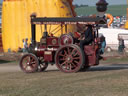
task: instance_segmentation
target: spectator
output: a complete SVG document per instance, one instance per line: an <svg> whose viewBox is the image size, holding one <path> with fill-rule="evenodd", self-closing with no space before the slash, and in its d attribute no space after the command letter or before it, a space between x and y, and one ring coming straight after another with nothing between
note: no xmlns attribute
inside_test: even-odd
<svg viewBox="0 0 128 96"><path fill-rule="evenodd" d="M25 41L23 38L23 52L27 52L28 50L28 39L26 37Z"/></svg>
<svg viewBox="0 0 128 96"><path fill-rule="evenodd" d="M106 45L106 41L104 36L102 35L104 34L99 34L99 36L101 44L100 54L104 54L105 49Z"/></svg>
<svg viewBox="0 0 128 96"><path fill-rule="evenodd" d="M124 41L125 40L121 37L118 37L119 42L118 51L119 53L123 53L124 51L125 46Z"/></svg>

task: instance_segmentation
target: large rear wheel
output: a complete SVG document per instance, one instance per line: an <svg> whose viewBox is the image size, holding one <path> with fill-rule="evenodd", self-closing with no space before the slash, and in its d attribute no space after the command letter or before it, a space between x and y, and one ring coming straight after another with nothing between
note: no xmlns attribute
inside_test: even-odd
<svg viewBox="0 0 128 96"><path fill-rule="evenodd" d="M73 45L66 45L58 49L58 52L57 50L55 58L56 64L56 65L60 71L68 73L78 72L81 68L84 62L84 57L83 53L80 48L76 45L72 44Z"/></svg>

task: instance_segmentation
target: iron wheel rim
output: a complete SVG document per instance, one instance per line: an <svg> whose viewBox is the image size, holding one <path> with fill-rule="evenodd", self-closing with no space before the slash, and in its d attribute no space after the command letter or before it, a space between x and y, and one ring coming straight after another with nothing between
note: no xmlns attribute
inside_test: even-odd
<svg viewBox="0 0 128 96"><path fill-rule="evenodd" d="M78 72L81 68L83 64L83 57L84 57L82 52L80 48L78 46L71 44L73 45L69 45L61 47L57 52L55 58L56 62L56 66L57 66L59 70L60 68L60 71L67 73L69 73Z"/></svg>
<svg viewBox="0 0 128 96"><path fill-rule="evenodd" d="M37 57L33 54L26 54L21 58L20 62L20 66L21 70L22 70L26 73L31 73L36 72L38 68L38 63L39 65Z"/></svg>

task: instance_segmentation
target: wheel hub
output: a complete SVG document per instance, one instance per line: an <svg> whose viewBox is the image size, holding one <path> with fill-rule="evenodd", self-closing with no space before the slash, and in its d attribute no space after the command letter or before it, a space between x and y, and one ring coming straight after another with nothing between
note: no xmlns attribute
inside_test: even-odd
<svg viewBox="0 0 128 96"><path fill-rule="evenodd" d="M72 57L70 56L69 55L66 59L66 60L68 63L72 62Z"/></svg>
<svg viewBox="0 0 128 96"><path fill-rule="evenodd" d="M68 56L67 61L70 61L72 59L69 57Z"/></svg>

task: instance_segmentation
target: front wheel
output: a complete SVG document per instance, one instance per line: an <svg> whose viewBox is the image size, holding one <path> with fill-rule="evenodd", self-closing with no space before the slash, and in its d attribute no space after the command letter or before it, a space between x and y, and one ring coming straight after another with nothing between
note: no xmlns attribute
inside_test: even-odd
<svg viewBox="0 0 128 96"><path fill-rule="evenodd" d="M78 45L71 44L73 45L66 45L58 49L58 51L56 53L55 59L56 65L60 71L68 73L78 72L81 68L84 62L84 55L80 48L81 47L76 46Z"/></svg>
<svg viewBox="0 0 128 96"><path fill-rule="evenodd" d="M38 66L39 64L38 59L34 54L28 53L29 54L25 54L21 59L19 65L21 69L22 70L27 73L32 73L37 71L38 70Z"/></svg>

